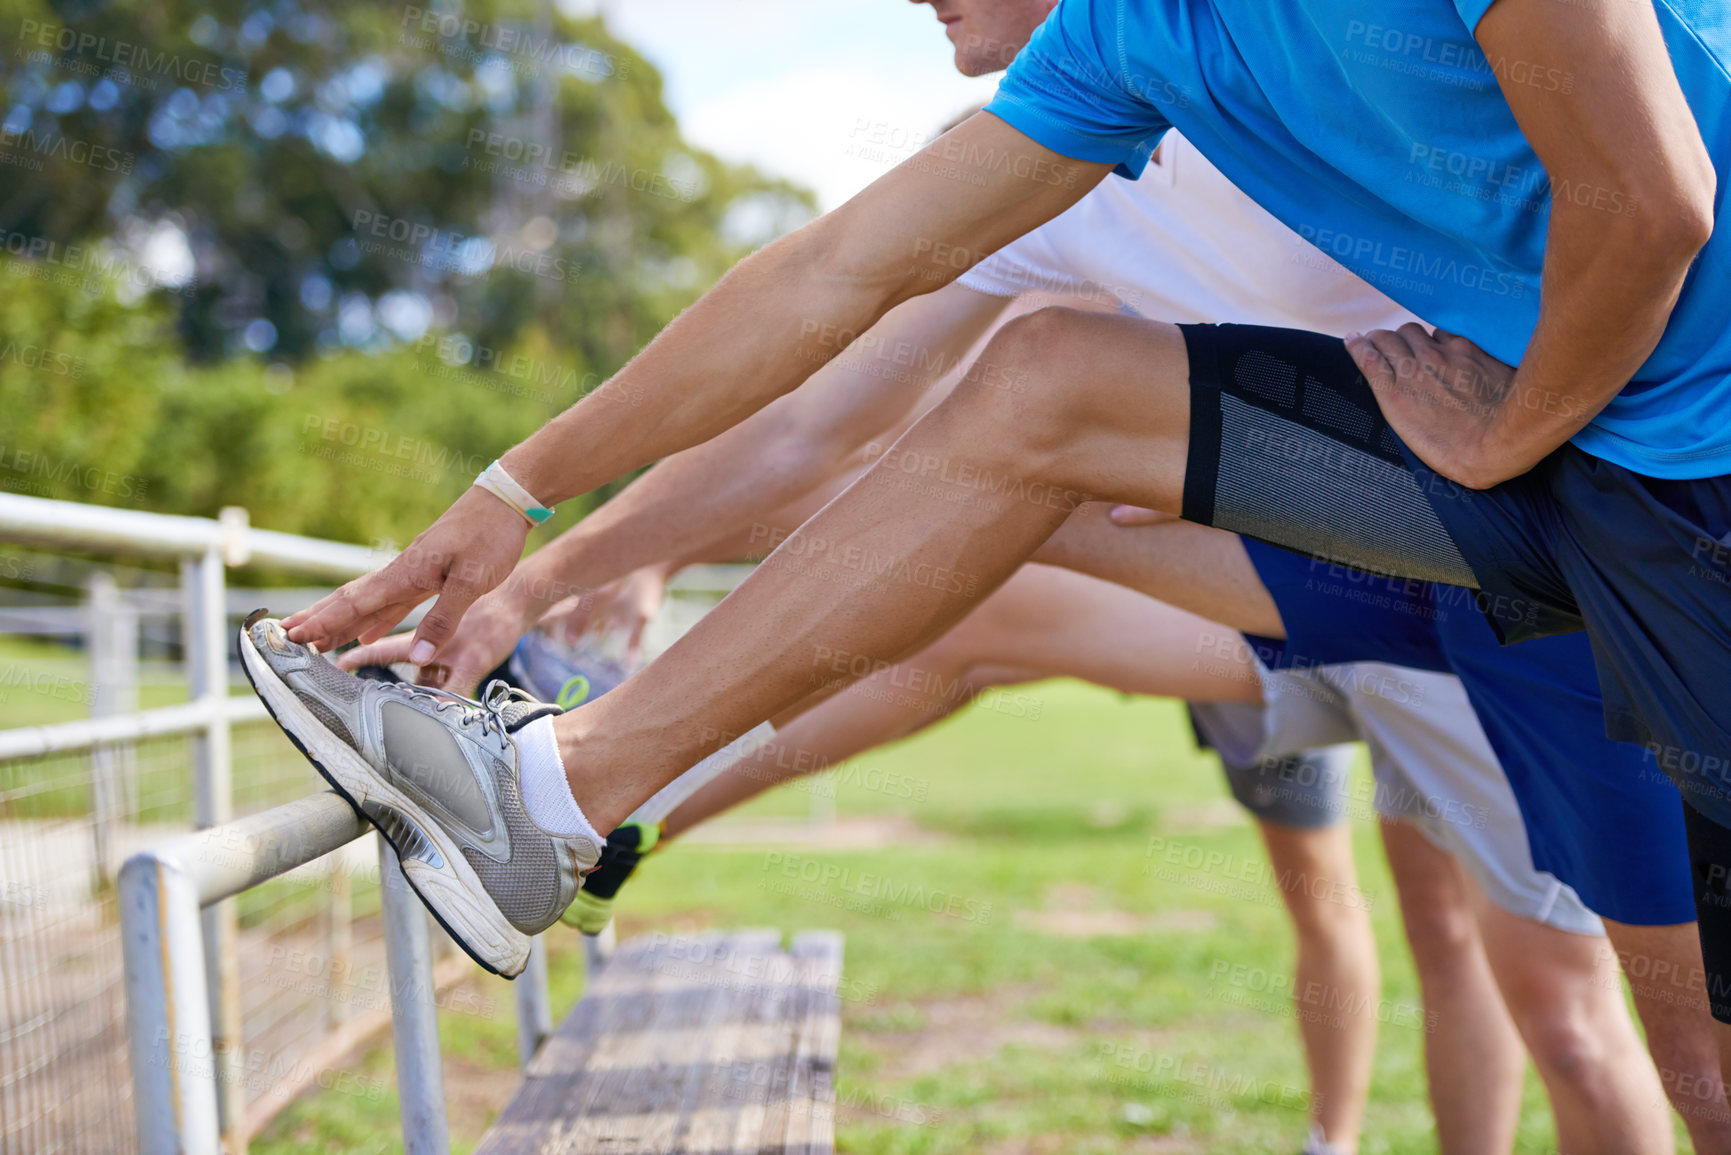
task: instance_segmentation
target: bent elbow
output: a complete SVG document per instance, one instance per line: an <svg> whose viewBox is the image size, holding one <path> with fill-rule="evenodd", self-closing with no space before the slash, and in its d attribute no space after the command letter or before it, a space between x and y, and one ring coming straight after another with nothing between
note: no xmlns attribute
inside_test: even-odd
<svg viewBox="0 0 1731 1155"><path fill-rule="evenodd" d="M1637 218L1641 227L1639 240L1652 257L1688 263L1707 245L1715 227L1716 173L1705 153L1698 157L1681 158L1660 168L1649 188L1641 190Z"/></svg>
<svg viewBox="0 0 1731 1155"><path fill-rule="evenodd" d="M1481 491L1488 490L1520 475L1520 470L1478 465L1464 465L1443 472L1447 478L1466 490Z"/></svg>
<svg viewBox="0 0 1731 1155"><path fill-rule="evenodd" d="M1651 251L1685 264L1693 260L1708 243L1714 230L1715 222L1712 188L1704 191L1679 189L1673 195L1671 205L1651 227L1644 239L1653 246Z"/></svg>

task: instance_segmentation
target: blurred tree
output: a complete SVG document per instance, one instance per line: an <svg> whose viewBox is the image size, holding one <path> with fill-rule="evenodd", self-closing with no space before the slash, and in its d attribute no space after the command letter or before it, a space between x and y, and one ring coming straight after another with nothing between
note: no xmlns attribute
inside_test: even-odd
<svg viewBox="0 0 1731 1155"><path fill-rule="evenodd" d="M112 274L11 260L0 269L0 492L211 517L224 505L245 505L258 526L359 543L406 542L458 496L484 465L570 403L580 378L573 362L553 350L517 349L497 367L478 369L452 361L453 338L430 338L386 352L341 350L295 367L244 357L209 366L187 366L180 355L169 306L159 299L120 304ZM564 506L553 523L536 531L536 543L574 523L598 497Z"/></svg>
<svg viewBox="0 0 1731 1155"><path fill-rule="evenodd" d="M662 101L659 75L598 22L485 0L462 7L292 1L193 4L182 0L0 0L0 490L209 516L225 503L247 505L258 525L353 541L407 540L448 504L486 462L600 383L740 256L812 215L811 195L688 147ZM539 541L608 495L610 485L536 533Z"/></svg>
<svg viewBox="0 0 1731 1155"><path fill-rule="evenodd" d="M438 328L463 333L484 358L538 326L577 357L584 372L609 372L741 254L812 212L810 195L687 147L661 99L659 74L594 19L569 19L541 6L486 0L426 5L287 0L266 3L172 0L0 0L0 74L7 92L0 148L0 227L8 236L66 244L110 236L147 281L178 290L180 334L195 361L256 351L290 362L344 347L379 348Z"/></svg>

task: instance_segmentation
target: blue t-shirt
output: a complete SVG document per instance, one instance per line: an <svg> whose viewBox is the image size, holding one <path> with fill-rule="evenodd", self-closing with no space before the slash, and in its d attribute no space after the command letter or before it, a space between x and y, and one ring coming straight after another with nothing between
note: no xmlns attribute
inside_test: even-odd
<svg viewBox="0 0 1731 1155"><path fill-rule="evenodd" d="M1503 97L1498 79L1568 96L1577 81L1573 74L1517 60L1489 60L1471 35L1492 0L1166 0L1062 0L1012 66L987 110L1046 147L1074 159L1118 164L1126 176L1138 176L1164 131L1175 126L1244 192L1321 250L1432 324L1466 336L1503 361L1519 364L1535 325L1551 196L1568 196L1611 213L1649 212L1618 190L1553 187ZM1645 475L1683 479L1731 474L1731 242L1718 228L1693 267L1658 347L1629 384L1574 440L1585 451ZM1731 8L1704 0L1656 0L1656 11L1681 85L1720 176L1716 204L1725 194L1731 151Z"/></svg>

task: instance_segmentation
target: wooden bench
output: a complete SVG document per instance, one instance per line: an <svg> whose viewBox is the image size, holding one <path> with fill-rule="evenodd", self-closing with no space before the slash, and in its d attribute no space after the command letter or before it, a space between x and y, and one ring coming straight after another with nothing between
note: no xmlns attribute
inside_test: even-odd
<svg viewBox="0 0 1731 1155"><path fill-rule="evenodd" d="M842 936L830 931L797 934L784 952L777 931L747 931L696 936L652 934L622 945L589 984L582 999L529 1064L523 1084L476 1150L476 1155L613 1155L791 1153L831 1153L834 1146L833 1072L839 1039L838 983L842 956Z"/></svg>

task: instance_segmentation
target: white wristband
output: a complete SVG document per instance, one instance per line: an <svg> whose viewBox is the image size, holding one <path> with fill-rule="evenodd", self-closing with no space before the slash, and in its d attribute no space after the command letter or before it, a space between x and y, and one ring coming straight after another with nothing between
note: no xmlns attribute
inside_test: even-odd
<svg viewBox="0 0 1731 1155"><path fill-rule="evenodd" d="M539 525L549 520L554 514L554 510L541 504L508 473L500 461L496 460L477 476L474 485L492 494L508 505L532 525Z"/></svg>

